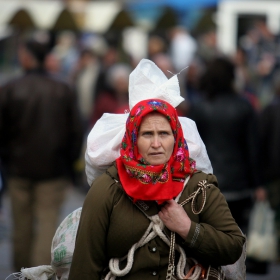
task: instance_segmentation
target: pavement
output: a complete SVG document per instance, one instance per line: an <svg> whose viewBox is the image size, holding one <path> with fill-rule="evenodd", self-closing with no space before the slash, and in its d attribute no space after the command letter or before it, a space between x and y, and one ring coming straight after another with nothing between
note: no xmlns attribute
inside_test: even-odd
<svg viewBox="0 0 280 280"><path fill-rule="evenodd" d="M3 207L2 214L0 218L0 280L4 280L10 275L16 271L12 271L11 262L12 257L11 252L11 245L12 247L10 236L12 224L11 218L10 207L10 203L8 195L4 193L3 202ZM85 191L81 190L77 188L68 188L67 196L60 215L59 222L60 222L70 213L74 210L82 206L85 196ZM249 280L280 280L280 264L274 263L270 265L268 273L264 275L260 275L248 273L246 279ZM11 275L7 280L14 279Z"/></svg>

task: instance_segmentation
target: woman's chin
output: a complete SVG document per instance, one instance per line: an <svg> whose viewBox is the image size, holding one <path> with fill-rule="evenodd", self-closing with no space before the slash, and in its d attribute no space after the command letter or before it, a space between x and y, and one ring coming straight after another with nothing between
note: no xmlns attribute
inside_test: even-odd
<svg viewBox="0 0 280 280"><path fill-rule="evenodd" d="M148 161L150 165L160 165L166 163L166 159L162 157L161 158L159 157L157 158L151 159Z"/></svg>

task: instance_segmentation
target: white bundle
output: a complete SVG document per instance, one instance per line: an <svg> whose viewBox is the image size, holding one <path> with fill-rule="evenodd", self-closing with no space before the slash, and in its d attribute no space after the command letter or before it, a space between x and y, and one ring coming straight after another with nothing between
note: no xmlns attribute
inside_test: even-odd
<svg viewBox="0 0 280 280"><path fill-rule="evenodd" d="M87 149L85 155L86 166L85 169L88 183L91 187L93 180L104 172L112 163L115 160L120 156L120 150L121 142L125 132L125 125L128 114L110 114L106 113L100 118L92 129L88 137L87 144ZM207 173L211 173L213 172L210 160L207 154L206 148L197 130L195 122L188 118L184 117L178 117L183 129L184 135L187 142L191 159L195 159L197 169Z"/></svg>
<svg viewBox="0 0 280 280"><path fill-rule="evenodd" d="M87 149L85 155L87 180L90 186L95 178L104 172L120 155L120 145L125 132L125 123L129 114L113 114L105 113L96 123L89 135L87 141ZM129 105L130 109L138 103L143 100L154 98L160 99L170 103L173 107L177 107L184 99L180 94L180 89L177 75L175 75L169 80L163 73L151 60L143 59L129 76ZM199 134L195 122L185 117L179 117L189 149L190 157L196 161L197 169L201 170L207 173L212 173L213 171L205 146Z"/></svg>
<svg viewBox="0 0 280 280"><path fill-rule="evenodd" d="M172 105L173 107L177 107L184 99L180 94L180 88L178 79L176 74L172 78L168 79L162 71L151 61L143 58L134 70L129 77L129 108L131 109L139 102L143 100L154 98L155 99L160 99L165 101Z"/></svg>
<svg viewBox="0 0 280 280"><path fill-rule="evenodd" d="M22 267L21 272L13 273L6 278L5 280L7 280L11 277L14 277L11 279L16 280L27 280L25 279L32 280L47 280L52 279L53 275L54 277L55 272L51 266L49 265L42 265L42 266L27 268L23 268Z"/></svg>
<svg viewBox="0 0 280 280"><path fill-rule="evenodd" d="M53 238L51 250L51 265L57 275L58 279L63 280L67 280L70 270L75 244L76 236L80 218L82 208L80 207L68 215L62 222L58 228Z"/></svg>

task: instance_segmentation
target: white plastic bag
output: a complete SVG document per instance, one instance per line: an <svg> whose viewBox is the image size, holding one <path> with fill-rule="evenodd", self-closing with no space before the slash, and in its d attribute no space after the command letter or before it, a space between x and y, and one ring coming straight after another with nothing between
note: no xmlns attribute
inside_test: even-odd
<svg viewBox="0 0 280 280"><path fill-rule="evenodd" d="M274 221L275 214L269 204L267 200L263 202L256 202L251 212L250 217L249 228L247 242L247 256L254 259L258 261L266 261L271 262L276 260L277 256L277 238L275 226L275 219Z"/></svg>
<svg viewBox="0 0 280 280"><path fill-rule="evenodd" d="M51 265L55 272L57 277L61 280L67 280L70 270L75 244L76 236L78 228L82 207L80 207L68 215L62 222L59 226L53 238L51 250Z"/></svg>

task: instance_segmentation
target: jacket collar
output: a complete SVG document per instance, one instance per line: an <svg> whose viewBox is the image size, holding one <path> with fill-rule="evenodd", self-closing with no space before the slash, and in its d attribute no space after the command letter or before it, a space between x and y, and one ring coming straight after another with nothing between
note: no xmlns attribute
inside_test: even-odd
<svg viewBox="0 0 280 280"><path fill-rule="evenodd" d="M132 198L128 196L131 201L147 216L153 216L157 214L160 210L160 206L154 201L145 201L139 200L135 203L134 203ZM115 181L118 185L123 191L125 194L125 192L122 186L119 178L118 171L116 166L116 162L114 162L112 166L108 168L106 172L111 178L115 180Z"/></svg>

